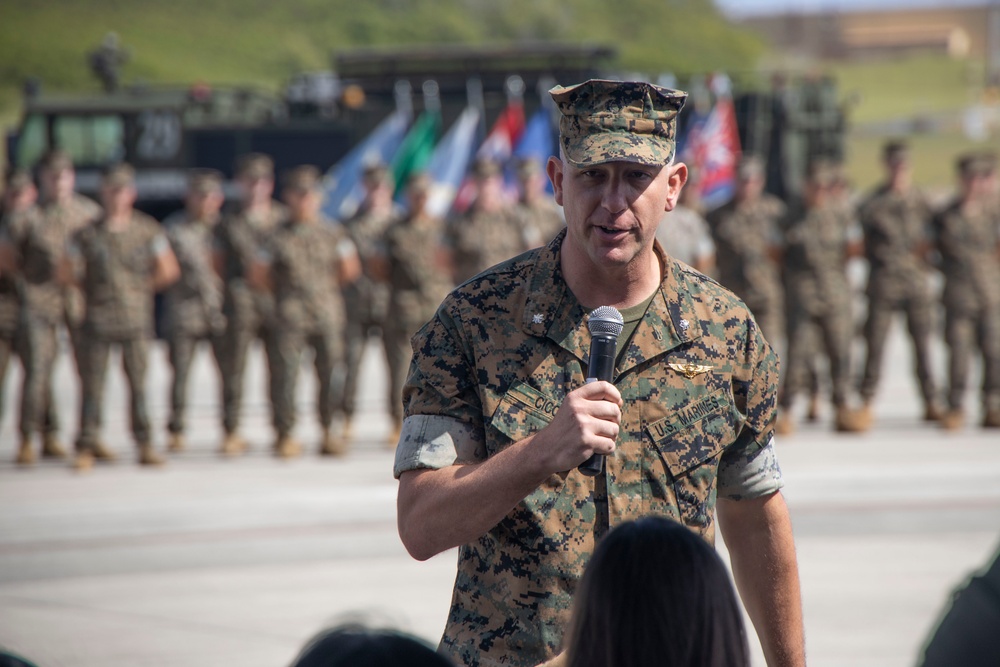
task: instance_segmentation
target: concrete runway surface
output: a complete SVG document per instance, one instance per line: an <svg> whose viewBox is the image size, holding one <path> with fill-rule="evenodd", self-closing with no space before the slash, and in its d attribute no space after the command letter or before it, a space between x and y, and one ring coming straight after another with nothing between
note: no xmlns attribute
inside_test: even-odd
<svg viewBox="0 0 1000 667"><path fill-rule="evenodd" d="M309 371L299 396L303 413L298 432L311 454L289 463L272 459L261 350L252 352L244 431L254 447L239 460L219 460L218 385L208 353L202 350L193 374L189 448L160 470L141 469L132 462L123 374L114 355L107 392L106 437L123 459L79 476L64 463L47 461L27 471L14 467L17 370L8 375L5 417L0 435L0 643L45 667L284 666L311 635L328 625L359 617L407 630L436 643L448 609L456 559L454 550L420 564L407 556L396 535L392 452L388 449L384 365L376 346L368 345L354 450L343 460L321 459L314 454L317 436ZM898 321L893 330L874 430L862 436L839 436L829 429L830 416L778 442L800 559L809 661L814 667L888 667L913 665L950 592L1000 547L1000 433L971 425L953 436L918 421L922 410L909 369L910 350ZM160 446L164 445L168 373L164 346L155 345L148 381L152 415ZM58 396L66 441L75 434L78 385L65 353L58 366ZM978 419L978 398L970 387L969 404ZM943 372L944 352L938 347L935 365ZM764 664L750 631L756 664Z"/></svg>

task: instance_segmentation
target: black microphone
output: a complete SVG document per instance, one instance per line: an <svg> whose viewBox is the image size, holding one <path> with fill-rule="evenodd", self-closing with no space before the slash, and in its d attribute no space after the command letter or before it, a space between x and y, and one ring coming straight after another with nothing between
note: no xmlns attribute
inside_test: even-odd
<svg viewBox="0 0 1000 667"><path fill-rule="evenodd" d="M609 306L601 306L591 312L588 321L588 328L592 336L587 383L595 381L613 381L618 337L623 330L624 322L622 315L616 308ZM603 470L606 458L600 454L594 454L577 469L586 476L595 476Z"/></svg>

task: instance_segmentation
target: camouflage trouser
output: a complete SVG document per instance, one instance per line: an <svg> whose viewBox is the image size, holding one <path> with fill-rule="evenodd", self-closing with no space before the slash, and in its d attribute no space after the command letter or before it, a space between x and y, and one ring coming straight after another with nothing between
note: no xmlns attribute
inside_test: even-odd
<svg viewBox="0 0 1000 667"><path fill-rule="evenodd" d="M983 357L983 377L982 394L984 407L1000 408L1000 307L988 307L975 311L946 310L945 338L949 349L949 382L948 403L951 408L961 408L964 400L972 358L977 346Z"/></svg>
<svg viewBox="0 0 1000 667"><path fill-rule="evenodd" d="M53 372L58 353L58 325L51 322L29 319L22 326L19 337L18 346L24 370L20 411L20 424L19 429L22 437L27 438L36 433L55 434L59 429L58 415L55 408L53 390Z"/></svg>
<svg viewBox="0 0 1000 667"><path fill-rule="evenodd" d="M408 374L412 354L411 339L412 335L422 326L423 322L417 324L395 320L387 324L385 334L386 351L389 369L389 391L388 396L391 416L400 423L403 417L402 390Z"/></svg>
<svg viewBox="0 0 1000 667"><path fill-rule="evenodd" d="M180 434L185 431L188 381L190 371L197 348L199 342L204 341L210 344L217 364L220 357L222 340L221 336L200 336L178 333L173 333L168 340L169 359L173 372L171 387L171 414L168 424L168 432L176 434Z"/></svg>
<svg viewBox="0 0 1000 667"><path fill-rule="evenodd" d="M360 368L365 346L369 339L369 332L376 327L382 328L385 323L371 318L359 318L349 317L344 327L343 346L345 351L344 362L344 382L341 394L339 408L344 414L349 416L354 414L356 407L356 398L360 373ZM379 337L384 348L387 360L389 353L384 329Z"/></svg>
<svg viewBox="0 0 1000 667"><path fill-rule="evenodd" d="M825 313L811 314L797 307L788 312L788 341L779 402L783 408L789 408L797 395L803 391L808 384L809 369L815 358L815 352L810 350L808 327L817 326L819 337L828 359L834 406L840 407L846 404L850 380L849 351L854 327L849 308L830 308Z"/></svg>
<svg viewBox="0 0 1000 667"><path fill-rule="evenodd" d="M279 438L290 434L296 422L296 393L299 373L304 350L309 346L313 350L318 389L317 408L320 425L325 429L331 425L336 408L340 403L339 394L341 387L336 376L337 366L344 359L341 343L341 332L337 331L309 333L289 328L282 328L276 334L277 362L274 369L275 378L273 414L273 425Z"/></svg>
<svg viewBox="0 0 1000 667"><path fill-rule="evenodd" d="M148 342L145 336L140 335L109 340L91 334L82 339L78 350L82 392L80 428L76 446L78 451L90 448L99 440L103 414L103 396L111 345L116 344L120 347L123 365L130 391L130 406L131 428L136 443L141 445L150 443L151 435L145 392L145 379L148 360Z"/></svg>
<svg viewBox="0 0 1000 667"><path fill-rule="evenodd" d="M13 333L4 332L0 334L0 423L2 423L3 412L6 404L5 386L6 372L10 361L16 352L16 345L15 341L16 337Z"/></svg>
<svg viewBox="0 0 1000 667"><path fill-rule="evenodd" d="M264 324L242 322L238 320L230 320L222 339L222 347L218 358L222 379L223 427L227 433L235 433L239 427L244 391L244 381L247 357L252 342L259 337L263 343L268 369L269 398L273 407L276 400L275 389L275 369L277 354L275 347L275 337L271 328Z"/></svg>
<svg viewBox="0 0 1000 667"><path fill-rule="evenodd" d="M879 382L886 339L891 322L896 312L902 310L906 316L908 332L913 343L914 359L914 368L925 404L935 401L937 391L931 370L930 351L934 322L934 302L928 299L914 298L894 300L871 297L868 304L868 316L864 330L867 352L863 375L859 389L861 397L866 401L874 397Z"/></svg>
<svg viewBox="0 0 1000 667"><path fill-rule="evenodd" d="M747 301L747 306L750 310L764 337L773 347L781 343L781 336L785 333L784 328L785 324L784 305L779 297L765 302L751 303Z"/></svg>

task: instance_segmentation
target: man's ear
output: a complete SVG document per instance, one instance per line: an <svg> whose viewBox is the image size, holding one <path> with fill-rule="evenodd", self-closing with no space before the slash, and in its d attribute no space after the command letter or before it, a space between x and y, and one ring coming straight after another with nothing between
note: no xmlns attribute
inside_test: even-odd
<svg viewBox="0 0 1000 667"><path fill-rule="evenodd" d="M665 203L664 211L670 211L674 209L680 194L688 178L688 169L684 163L674 163L669 168L671 171L668 180L668 194Z"/></svg>
<svg viewBox="0 0 1000 667"><path fill-rule="evenodd" d="M546 164L546 173L552 185L556 203L561 206L563 205L563 170L564 166L561 159L554 156L550 156Z"/></svg>

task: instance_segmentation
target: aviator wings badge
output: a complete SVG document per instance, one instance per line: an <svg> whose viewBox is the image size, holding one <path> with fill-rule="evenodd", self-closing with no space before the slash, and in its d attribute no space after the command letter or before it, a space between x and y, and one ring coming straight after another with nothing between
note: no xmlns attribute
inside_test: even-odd
<svg viewBox="0 0 1000 667"><path fill-rule="evenodd" d="M692 379L696 376L707 372L713 369L713 366L688 363L681 364L677 363L668 363L670 368L682 374L688 379Z"/></svg>

